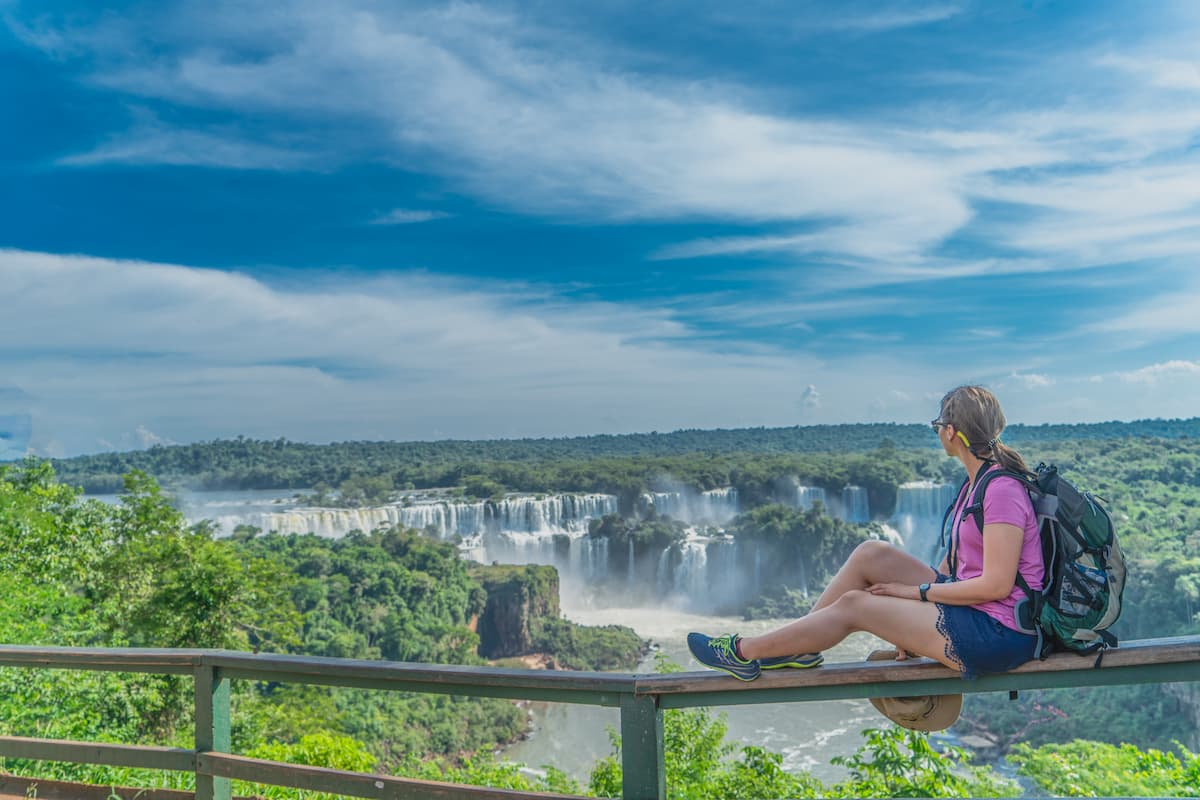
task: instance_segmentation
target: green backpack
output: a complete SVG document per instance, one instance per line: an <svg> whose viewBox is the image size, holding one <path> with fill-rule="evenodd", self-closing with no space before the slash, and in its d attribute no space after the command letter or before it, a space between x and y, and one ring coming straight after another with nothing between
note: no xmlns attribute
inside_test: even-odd
<svg viewBox="0 0 1200 800"><path fill-rule="evenodd" d="M1091 493L1082 492L1058 474L1057 466L1040 464L1032 475L1002 469L985 472L975 490L974 503L962 512L973 515L980 531L983 527L983 501L988 483L1000 476L1010 476L1022 482L1029 492L1039 525L1045 570L1044 589L1033 591L1018 572L1017 583L1028 597L1017 605L1017 621L1026 631L1039 637L1037 653L1040 659L1057 650L1069 650L1082 654L1098 653L1097 665L1106 648L1118 646L1117 638L1108 630L1120 616L1126 568L1110 514Z"/></svg>

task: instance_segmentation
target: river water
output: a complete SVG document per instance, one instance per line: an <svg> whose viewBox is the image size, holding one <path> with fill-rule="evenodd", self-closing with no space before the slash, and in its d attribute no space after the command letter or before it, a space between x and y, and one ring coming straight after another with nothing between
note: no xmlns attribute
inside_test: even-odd
<svg viewBox="0 0 1200 800"><path fill-rule="evenodd" d="M784 768L792 772L808 771L828 783L845 777L845 770L828 763L833 756L853 753L862 742L861 730L888 724L867 700L852 700L748 705L714 709L727 717L728 741L761 746L782 754ZM532 730L528 738L503 750L503 758L536 768L547 765L557 767L584 784L595 762L613 753L607 729L619 729L619 710L569 704L531 703L530 707ZM748 622L732 617L699 616L660 608L609 608L597 609L564 607L564 617L586 625L620 624L630 626L676 663L691 671L703 669L691 656L686 647L686 633L696 630L711 634L735 631L748 635L763 632L790 620L763 620ZM863 660L868 652L882 643L870 634L856 634L825 654L828 662ZM639 667L639 671L652 673L654 666L653 652Z"/></svg>

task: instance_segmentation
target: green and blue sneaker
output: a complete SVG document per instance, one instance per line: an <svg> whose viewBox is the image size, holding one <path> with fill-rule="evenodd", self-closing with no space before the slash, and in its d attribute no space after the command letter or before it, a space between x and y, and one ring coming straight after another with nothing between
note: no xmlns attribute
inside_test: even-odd
<svg viewBox="0 0 1200 800"><path fill-rule="evenodd" d="M758 677L761 671L758 660L747 660L738 656L736 650L736 633L717 637L709 637L701 633L693 632L688 634L687 640L690 651L697 661L708 667L724 671L742 681L751 681Z"/></svg>
<svg viewBox="0 0 1200 800"><path fill-rule="evenodd" d="M808 653L804 654L759 659L761 669L772 669L789 668L804 669L819 666L823 663L823 655L819 653Z"/></svg>

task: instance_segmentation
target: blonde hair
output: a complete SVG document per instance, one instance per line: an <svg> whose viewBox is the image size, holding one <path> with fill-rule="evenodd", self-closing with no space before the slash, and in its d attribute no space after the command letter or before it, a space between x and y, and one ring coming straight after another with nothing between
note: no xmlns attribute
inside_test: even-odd
<svg viewBox="0 0 1200 800"><path fill-rule="evenodd" d="M1026 474L1030 472L1023 459L1015 450L1000 442L1000 437L1006 426L1006 419L994 394L980 386L960 386L948 392L942 399L940 419L953 425L966 439L970 452L977 458L996 461L1002 468Z"/></svg>

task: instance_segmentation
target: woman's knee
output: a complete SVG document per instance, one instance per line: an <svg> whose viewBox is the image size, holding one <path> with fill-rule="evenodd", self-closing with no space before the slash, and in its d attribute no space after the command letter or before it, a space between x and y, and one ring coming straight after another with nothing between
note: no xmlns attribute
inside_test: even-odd
<svg viewBox="0 0 1200 800"><path fill-rule="evenodd" d="M837 599L833 605L845 617L850 620L856 621L862 618L868 605L875 596L864 590L854 589L846 592Z"/></svg>
<svg viewBox="0 0 1200 800"><path fill-rule="evenodd" d="M859 564L865 566L877 564L882 562L889 558L895 549L890 543L880 540L869 540L861 543L852 551L851 558Z"/></svg>

